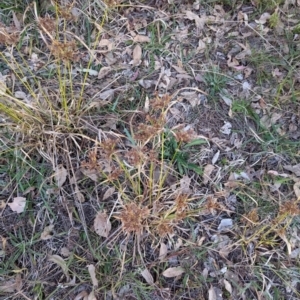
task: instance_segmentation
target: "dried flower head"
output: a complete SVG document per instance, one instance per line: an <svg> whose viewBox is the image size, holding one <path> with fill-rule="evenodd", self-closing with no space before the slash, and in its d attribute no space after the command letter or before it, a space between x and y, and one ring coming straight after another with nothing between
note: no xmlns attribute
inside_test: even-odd
<svg viewBox="0 0 300 300"><path fill-rule="evenodd" d="M81 163L81 167L91 170L96 170L100 169L100 165L98 161L97 154L97 149L95 148L90 151L89 151L87 160Z"/></svg>
<svg viewBox="0 0 300 300"><path fill-rule="evenodd" d="M40 27L49 34L50 34L56 30L56 21L55 19L50 17L51 16L44 16L46 17L42 18L41 17L38 19Z"/></svg>
<svg viewBox="0 0 300 300"><path fill-rule="evenodd" d="M56 6L57 12L60 16L66 20L71 21L76 19L77 18L73 15L72 10L75 3L75 1L72 2L72 3L65 5L66 6L60 4L58 0L55 0L55 4Z"/></svg>
<svg viewBox="0 0 300 300"><path fill-rule="evenodd" d="M157 94L156 97L154 100L154 101L151 106L152 106L152 108L156 109L160 109L162 110L168 106L171 100L171 99L170 95L166 94L161 97L160 98Z"/></svg>
<svg viewBox="0 0 300 300"><path fill-rule="evenodd" d="M188 129L190 130L184 130L176 131L175 134L176 141L179 143L187 143L196 138L196 134L194 130L192 129Z"/></svg>
<svg viewBox="0 0 300 300"><path fill-rule="evenodd" d="M121 176L123 172L122 169L115 167L114 166L112 170L107 176L107 180L110 182L112 182L116 180Z"/></svg>
<svg viewBox="0 0 300 300"><path fill-rule="evenodd" d="M280 206L279 215L288 216L295 216L300 214L300 212L298 204L296 201L287 201Z"/></svg>
<svg viewBox="0 0 300 300"><path fill-rule="evenodd" d="M105 141L101 142L100 147L102 153L104 154L105 158L111 159L112 155L115 153L117 145L117 141L112 139L106 139Z"/></svg>
<svg viewBox="0 0 300 300"><path fill-rule="evenodd" d="M218 209L219 210L221 208L219 202L218 204L217 198L213 197L214 196L209 196L206 201L205 206L206 210L208 210L212 215L216 215Z"/></svg>
<svg viewBox="0 0 300 300"><path fill-rule="evenodd" d="M175 219L177 222L180 221L184 220L188 215L186 211L176 211L175 215Z"/></svg>
<svg viewBox="0 0 300 300"><path fill-rule="evenodd" d="M156 150L152 149L148 150L149 149L145 149L145 153L147 154L148 158L147 160L151 162L157 162L158 155Z"/></svg>
<svg viewBox="0 0 300 300"><path fill-rule="evenodd" d="M146 117L146 121L151 124L149 125L153 127L158 131L159 131L164 128L166 123L166 119L164 114L160 114L159 116L151 115L147 115Z"/></svg>
<svg viewBox="0 0 300 300"><path fill-rule="evenodd" d="M175 204L177 212L178 211L183 211L187 209L188 208L189 196L186 194L178 194L178 195L175 200Z"/></svg>
<svg viewBox="0 0 300 300"><path fill-rule="evenodd" d="M134 135L135 139L140 141L144 142L153 137L157 134L157 129L152 126L151 126L144 124L139 124L137 128L137 130Z"/></svg>
<svg viewBox="0 0 300 300"><path fill-rule="evenodd" d="M166 219L161 219L156 227L156 230L158 234L160 237L164 237L168 234L172 234L174 230L174 226L170 220Z"/></svg>
<svg viewBox="0 0 300 300"><path fill-rule="evenodd" d="M145 158L143 153L140 149L136 148L132 148L131 150L126 152L125 157L130 165L137 166L143 163L143 162Z"/></svg>
<svg viewBox="0 0 300 300"><path fill-rule="evenodd" d="M79 56L77 52L77 47L75 41L65 42L60 42L56 40L53 40L52 44L49 47L50 50L53 56L54 56L58 59L60 59L63 61L78 61Z"/></svg>
<svg viewBox="0 0 300 300"><path fill-rule="evenodd" d="M241 221L245 224L249 226L252 226L256 224L259 220L259 218L257 208L253 209L249 212L246 214L242 215L242 217Z"/></svg>
<svg viewBox="0 0 300 300"><path fill-rule="evenodd" d="M145 228L144 220L149 216L150 212L150 210L146 207L144 207L140 208L137 204L133 203L130 203L125 205L124 209L121 213L117 218L121 220L122 224L123 231L127 233L128 234L132 233L132 232L138 235L142 233L144 226Z"/></svg>
<svg viewBox="0 0 300 300"><path fill-rule="evenodd" d="M12 27L7 27L6 29L2 23L0 23L0 44L13 45L17 44L20 36L18 30Z"/></svg>

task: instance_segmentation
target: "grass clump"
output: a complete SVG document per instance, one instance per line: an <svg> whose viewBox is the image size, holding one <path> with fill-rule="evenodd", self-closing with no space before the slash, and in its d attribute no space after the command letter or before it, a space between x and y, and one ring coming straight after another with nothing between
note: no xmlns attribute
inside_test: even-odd
<svg viewBox="0 0 300 300"><path fill-rule="evenodd" d="M0 294L7 298L42 299L114 299L202 299L221 294L224 299L281 298L298 297L298 218L299 212L297 159L299 155L297 108L298 82L296 76L297 48L291 34L281 35L273 32L277 25L277 0L267 9L265 1L221 1L199 2L179 1L155 3L145 0L140 3L119 1L56 1L38 6L36 1L1 4L0 43L0 258L4 268L0 272ZM257 32L249 25L264 11L273 11L272 17ZM277 36L283 39L289 47L267 47Z"/></svg>

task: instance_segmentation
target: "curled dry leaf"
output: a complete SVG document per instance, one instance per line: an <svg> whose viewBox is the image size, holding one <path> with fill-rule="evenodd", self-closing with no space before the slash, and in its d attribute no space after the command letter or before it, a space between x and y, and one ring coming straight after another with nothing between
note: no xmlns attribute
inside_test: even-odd
<svg viewBox="0 0 300 300"><path fill-rule="evenodd" d="M209 164L207 164L204 169L203 178L203 183L206 184L211 180L210 176L215 167L213 165Z"/></svg>
<svg viewBox="0 0 300 300"><path fill-rule="evenodd" d="M54 225L48 225L50 226L46 226L43 231L41 235L41 239L43 240L47 240L52 238L53 237L52 232L54 228Z"/></svg>
<svg viewBox="0 0 300 300"><path fill-rule="evenodd" d="M138 44L137 44L134 49L133 52L133 59L132 64L133 66L137 66L141 63L142 53L142 49L140 45Z"/></svg>
<svg viewBox="0 0 300 300"><path fill-rule="evenodd" d="M94 287L98 287L98 283L99 285L97 278L96 279L95 266L92 264L91 264L86 267L88 267L88 271L91 277L92 282Z"/></svg>
<svg viewBox="0 0 300 300"><path fill-rule="evenodd" d="M10 280L4 281L0 281L0 294L3 293L13 293L21 290L22 284L22 279L20 274L17 274L15 278Z"/></svg>
<svg viewBox="0 0 300 300"><path fill-rule="evenodd" d="M4 200L0 200L0 209L4 209L6 206L6 202Z"/></svg>
<svg viewBox="0 0 300 300"><path fill-rule="evenodd" d="M16 197L14 198L12 203L8 203L8 205L12 210L13 211L18 213L22 213L24 211L26 204L26 198L22 197Z"/></svg>
<svg viewBox="0 0 300 300"><path fill-rule="evenodd" d="M162 274L164 277L170 278L179 276L185 272L183 268L179 266L180 267L171 267L165 270Z"/></svg>
<svg viewBox="0 0 300 300"><path fill-rule="evenodd" d="M286 243L288 255L290 256L292 251L292 247L287 237L286 236L286 235L283 231L282 233L279 229L278 234L282 240Z"/></svg>
<svg viewBox="0 0 300 300"><path fill-rule="evenodd" d="M95 295L94 291L93 289L86 299L87 300L97 300L96 296Z"/></svg>
<svg viewBox="0 0 300 300"><path fill-rule="evenodd" d="M154 284L154 280L153 277L147 268L145 269L141 272L141 274L146 281L149 285L153 285Z"/></svg>
<svg viewBox="0 0 300 300"><path fill-rule="evenodd" d="M92 69L88 69L84 68L83 70L82 68L82 72L86 73L90 73L88 74L92 76L97 76L98 75L98 71Z"/></svg>
<svg viewBox="0 0 300 300"><path fill-rule="evenodd" d="M50 255L48 258L49 261L53 262L62 268L63 273L64 273L67 278L67 281L69 281L69 279L70 279L67 265L65 261L61 256L57 255Z"/></svg>
<svg viewBox="0 0 300 300"><path fill-rule="evenodd" d="M109 233L111 229L111 223L108 219L108 217L106 213L104 212L98 212L95 218L94 223L94 228L96 232L99 236L106 237L108 237Z"/></svg>
<svg viewBox="0 0 300 300"><path fill-rule="evenodd" d="M115 191L115 187L111 187L107 189L104 194L102 200L106 200L107 199L113 195Z"/></svg>
<svg viewBox="0 0 300 300"><path fill-rule="evenodd" d="M298 200L299 198L300 200L300 181L299 181L295 183L293 187L295 194Z"/></svg>
<svg viewBox="0 0 300 300"><path fill-rule="evenodd" d="M232 292L232 287L230 283L230 282L225 279L223 280L225 288L230 294L231 296Z"/></svg>
<svg viewBox="0 0 300 300"><path fill-rule="evenodd" d="M256 23L264 25L262 24L265 24L271 17L270 13L266 12L264 13L260 16L260 19L255 21Z"/></svg>
<svg viewBox="0 0 300 300"><path fill-rule="evenodd" d="M56 181L56 184L58 188L61 188L64 183L65 183L67 176L67 171L62 165L58 165L56 169L55 170L54 177Z"/></svg>
<svg viewBox="0 0 300 300"><path fill-rule="evenodd" d="M80 292L79 295L78 293L74 299L75 300L80 300L85 299L83 300L87 299L88 295L89 294L85 291Z"/></svg>
<svg viewBox="0 0 300 300"><path fill-rule="evenodd" d="M159 256L159 260L163 260L166 256L168 251L167 246L165 243L161 243L160 246Z"/></svg>
<svg viewBox="0 0 300 300"><path fill-rule="evenodd" d="M151 40L148 36L142 35L136 35L133 40L135 43L141 43L150 42Z"/></svg>

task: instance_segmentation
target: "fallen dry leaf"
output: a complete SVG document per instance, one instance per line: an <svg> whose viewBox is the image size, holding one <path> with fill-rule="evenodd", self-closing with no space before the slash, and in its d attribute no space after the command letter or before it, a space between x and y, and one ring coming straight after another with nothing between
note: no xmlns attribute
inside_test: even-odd
<svg viewBox="0 0 300 300"><path fill-rule="evenodd" d="M66 247L62 247L60 251L60 254L65 257L69 257L71 254L70 250Z"/></svg>
<svg viewBox="0 0 300 300"><path fill-rule="evenodd" d="M14 293L16 290L15 284L15 280L8 280L6 281L1 281L0 284L0 292L3 293Z"/></svg>
<svg viewBox="0 0 300 300"><path fill-rule="evenodd" d="M269 128L277 122L282 116L283 115L278 113L274 113L270 115L264 115L260 120L261 124L266 128L268 129Z"/></svg>
<svg viewBox="0 0 300 300"><path fill-rule="evenodd" d="M98 287L98 283L99 285L97 278L96 279L95 266L92 264L91 264L86 267L88 267L88 271L89 273L94 287Z"/></svg>
<svg viewBox="0 0 300 300"><path fill-rule="evenodd" d="M217 161L219 159L220 151L219 149L215 154L212 159L212 164L214 165Z"/></svg>
<svg viewBox="0 0 300 300"><path fill-rule="evenodd" d="M94 169L87 169L82 167L81 169L80 167L80 170L83 174L91 179L96 182L98 182L100 172L98 170Z"/></svg>
<svg viewBox="0 0 300 300"><path fill-rule="evenodd" d="M98 79L102 79L109 74L112 70L112 68L110 67L102 67L99 72L98 75Z"/></svg>
<svg viewBox="0 0 300 300"><path fill-rule="evenodd" d="M141 62L142 53L142 49L140 45L138 44L137 44L134 49L133 52L133 58L132 65L134 66L138 66Z"/></svg>
<svg viewBox="0 0 300 300"><path fill-rule="evenodd" d="M211 180L210 176L215 167L213 165L209 164L205 166L203 176L203 183L206 184Z"/></svg>
<svg viewBox="0 0 300 300"><path fill-rule="evenodd" d="M80 192L77 186L75 189L75 194L76 198L80 203L84 203L85 202L85 198L83 194L83 193Z"/></svg>
<svg viewBox="0 0 300 300"><path fill-rule="evenodd" d="M64 183L65 183L67 176L67 171L62 165L58 165L56 169L55 170L54 177L56 181L56 184L58 188L61 188Z"/></svg>
<svg viewBox="0 0 300 300"><path fill-rule="evenodd" d="M233 226L233 222L232 219L228 218L224 219L222 219L218 227L218 231L228 230L229 229Z"/></svg>
<svg viewBox="0 0 300 300"><path fill-rule="evenodd" d="M185 175L185 177L184 175L180 181L180 191L185 194L190 194L191 190L190 189L191 178L189 178L189 177Z"/></svg>
<svg viewBox="0 0 300 300"><path fill-rule="evenodd" d="M220 93L219 94L220 96L227 106L231 107L232 103L232 100L228 97Z"/></svg>
<svg viewBox="0 0 300 300"><path fill-rule="evenodd" d="M293 165L289 165L283 166L284 169L292 172L297 176L300 176L300 164L299 164L292 166Z"/></svg>
<svg viewBox="0 0 300 300"><path fill-rule="evenodd" d="M217 296L215 290L213 286L211 286L208 292L208 300L217 300Z"/></svg>
<svg viewBox="0 0 300 300"><path fill-rule="evenodd" d="M95 218L94 223L94 228L97 234L102 237L108 237L109 233L111 229L111 223L108 219L108 217L106 213L104 212L98 212Z"/></svg>
<svg viewBox="0 0 300 300"><path fill-rule="evenodd" d="M54 228L54 225L48 225L50 226L46 226L43 231L41 235L41 239L43 240L47 240L52 238L53 237L52 232Z"/></svg>
<svg viewBox="0 0 300 300"><path fill-rule="evenodd" d="M112 97L114 96L115 90L113 89L109 89L107 90L103 92L102 92L98 95L101 100L107 100Z"/></svg>
<svg viewBox="0 0 300 300"><path fill-rule="evenodd" d="M164 277L170 278L179 276L185 272L183 268L179 266L180 267L171 267L165 270L162 274Z"/></svg>
<svg viewBox="0 0 300 300"><path fill-rule="evenodd" d="M153 285L154 284L154 280L153 277L147 268L145 269L141 272L141 274L146 281L149 285Z"/></svg>
<svg viewBox="0 0 300 300"><path fill-rule="evenodd" d="M22 213L24 211L26 204L26 198L22 197L16 197L14 198L12 203L8 203L8 205L12 210L13 211L18 213Z"/></svg>
<svg viewBox="0 0 300 300"><path fill-rule="evenodd" d="M197 28L200 30L202 30L203 29L206 22L206 16L202 16L200 17L196 14L190 11L186 11L186 18L193 21L194 19Z"/></svg>
<svg viewBox="0 0 300 300"><path fill-rule="evenodd" d="M107 48L105 49L98 50L99 53L106 53L110 51L114 48L114 43L111 41L107 39L103 39L99 42L98 46L101 48Z"/></svg>
<svg viewBox="0 0 300 300"><path fill-rule="evenodd" d="M225 122L225 124L221 127L220 132L224 134L229 135L231 132L232 124L229 122Z"/></svg>
<svg viewBox="0 0 300 300"><path fill-rule="evenodd" d="M84 68L83 70L82 68L82 72L86 73L90 73L88 74L92 76L97 76L98 75L98 71L92 69L88 69Z"/></svg>

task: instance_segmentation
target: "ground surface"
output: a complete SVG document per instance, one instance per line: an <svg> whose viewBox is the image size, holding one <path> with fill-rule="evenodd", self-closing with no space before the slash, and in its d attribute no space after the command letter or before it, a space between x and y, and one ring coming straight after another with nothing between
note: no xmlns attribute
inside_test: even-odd
<svg viewBox="0 0 300 300"><path fill-rule="evenodd" d="M271 0L241 1L86 1L16 1L0 4L0 293L0 299L251 299L299 299L300 211L300 73L299 68L300 46L300 2Z"/></svg>

